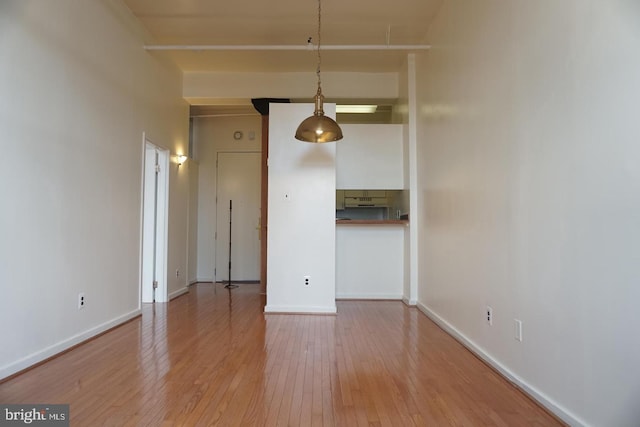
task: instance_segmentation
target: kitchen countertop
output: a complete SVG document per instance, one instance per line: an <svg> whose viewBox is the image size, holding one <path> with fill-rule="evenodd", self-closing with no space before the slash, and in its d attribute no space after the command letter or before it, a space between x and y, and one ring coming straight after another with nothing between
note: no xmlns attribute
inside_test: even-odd
<svg viewBox="0 0 640 427"><path fill-rule="evenodd" d="M336 225L406 225L410 222L407 220L400 220L396 219L384 220L364 220L360 219L356 220L340 219L336 219Z"/></svg>

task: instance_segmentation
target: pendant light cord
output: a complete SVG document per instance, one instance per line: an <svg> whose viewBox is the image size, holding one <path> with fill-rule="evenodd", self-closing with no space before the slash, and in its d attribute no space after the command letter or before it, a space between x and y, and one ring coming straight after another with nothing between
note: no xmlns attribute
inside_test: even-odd
<svg viewBox="0 0 640 427"><path fill-rule="evenodd" d="M298 127L295 134L296 139L302 141L316 143L334 142L343 139L343 135L339 125L331 118L324 115L323 106L324 97L321 88L321 0L318 0L318 32L317 55L318 59L317 70L318 87L316 95L314 96L315 106L313 115L305 119Z"/></svg>
<svg viewBox="0 0 640 427"><path fill-rule="evenodd" d="M318 42L317 49L318 63L317 70L318 86L318 90L320 90L321 86L321 77L320 73L321 65L321 55L320 51L321 43L321 0L318 0Z"/></svg>

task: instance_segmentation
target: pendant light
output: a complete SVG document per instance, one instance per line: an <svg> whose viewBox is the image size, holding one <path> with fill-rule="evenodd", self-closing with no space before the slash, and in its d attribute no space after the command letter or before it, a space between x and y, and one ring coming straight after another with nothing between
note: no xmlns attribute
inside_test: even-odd
<svg viewBox="0 0 640 427"><path fill-rule="evenodd" d="M313 115L305 119L298 127L296 131L295 138L301 141L316 143L323 143L337 141L343 138L342 130L334 120L324 115L323 106L324 98L321 88L321 76L320 72L321 64L321 55L320 51L321 45L321 0L318 0L318 38L317 51L318 63L316 72L318 81L318 85L317 92L315 96L315 109Z"/></svg>

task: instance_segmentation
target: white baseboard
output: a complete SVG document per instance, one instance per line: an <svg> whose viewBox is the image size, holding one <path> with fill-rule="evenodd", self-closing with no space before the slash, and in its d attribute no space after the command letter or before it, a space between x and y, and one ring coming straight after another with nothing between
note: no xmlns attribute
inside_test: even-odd
<svg viewBox="0 0 640 427"><path fill-rule="evenodd" d="M394 294L337 294L335 299L354 300L401 300L403 295Z"/></svg>
<svg viewBox="0 0 640 427"><path fill-rule="evenodd" d="M0 368L0 379L6 378L60 353L93 337L122 324L140 315L142 310L138 309L131 312L71 337L37 352L31 354L15 362Z"/></svg>
<svg viewBox="0 0 640 427"><path fill-rule="evenodd" d="M197 277L196 280L196 282L214 282L214 279L211 277Z"/></svg>
<svg viewBox="0 0 640 427"><path fill-rule="evenodd" d="M408 297L403 296L402 299L403 302L408 306L409 306L413 307L417 305L417 300L406 298Z"/></svg>
<svg viewBox="0 0 640 427"><path fill-rule="evenodd" d="M509 381L556 416L571 426L578 427L583 427L587 425L586 423L554 401L539 390L529 384L495 359L482 348L459 331L436 313L423 304L419 302L417 304L418 309L450 335L481 359L496 370Z"/></svg>
<svg viewBox="0 0 640 427"><path fill-rule="evenodd" d="M271 314L336 314L337 312L336 306L271 306L267 305L264 309L264 313Z"/></svg>
<svg viewBox="0 0 640 427"><path fill-rule="evenodd" d="M177 290L169 294L169 301L190 291L188 287L184 287L182 288Z"/></svg>

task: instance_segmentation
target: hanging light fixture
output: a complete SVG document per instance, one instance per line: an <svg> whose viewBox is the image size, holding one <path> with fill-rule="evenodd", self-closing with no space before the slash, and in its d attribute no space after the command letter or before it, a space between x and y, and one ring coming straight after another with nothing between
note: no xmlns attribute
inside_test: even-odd
<svg viewBox="0 0 640 427"><path fill-rule="evenodd" d="M320 72L321 66L321 55L320 51L321 45L321 0L318 0L318 38L317 51L318 63L316 72L318 81L318 88L315 97L315 107L314 114L303 121L298 127L296 131L295 138L301 141L317 143L323 143L337 141L343 138L342 130L334 120L324 115L323 106L324 98L321 88L321 76Z"/></svg>

